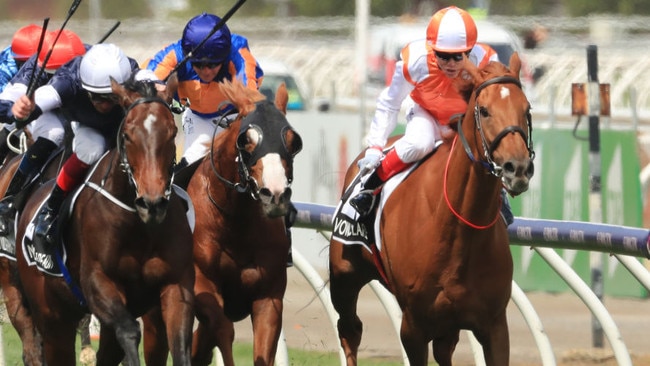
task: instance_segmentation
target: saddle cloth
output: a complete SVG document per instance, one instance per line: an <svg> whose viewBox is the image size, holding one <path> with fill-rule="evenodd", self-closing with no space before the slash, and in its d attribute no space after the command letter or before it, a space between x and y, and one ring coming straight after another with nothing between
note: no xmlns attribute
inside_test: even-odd
<svg viewBox="0 0 650 366"><path fill-rule="evenodd" d="M332 237L343 244L350 245L361 245L371 252L370 245L374 243L379 251L381 246L379 231L379 221L375 217L381 217L383 207L391 194L400 183L415 169L418 164L413 165L389 179L384 185L377 198L379 200L377 209L374 214L370 214L368 218L360 218L359 215L349 202L351 198L358 194L361 189L361 185L362 179L357 175L345 192L335 210L333 217L333 228Z"/></svg>

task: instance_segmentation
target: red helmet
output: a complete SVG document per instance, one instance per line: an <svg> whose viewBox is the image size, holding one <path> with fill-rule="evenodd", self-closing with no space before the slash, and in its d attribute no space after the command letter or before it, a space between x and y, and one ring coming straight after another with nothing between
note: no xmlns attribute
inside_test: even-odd
<svg viewBox="0 0 650 366"><path fill-rule="evenodd" d="M42 30L42 27L34 24L30 24L21 28L15 32L12 39L11 48L15 59L19 61L25 61L34 54L36 53Z"/></svg>
<svg viewBox="0 0 650 366"><path fill-rule="evenodd" d="M470 14L464 10L454 6L451 6L440 10L433 15L428 25L426 35L427 41L435 51L450 53L454 53L465 52L471 50L477 41L477 28L475 23Z"/></svg>
<svg viewBox="0 0 650 366"><path fill-rule="evenodd" d="M43 62L48 53L52 50L49 60L47 60L46 69L51 70L55 70L77 56L84 55L86 51L85 47L79 36L72 31L64 29L61 33L53 49L52 45L57 36L58 31L48 32L45 38L42 49L38 56L38 66L42 67Z"/></svg>

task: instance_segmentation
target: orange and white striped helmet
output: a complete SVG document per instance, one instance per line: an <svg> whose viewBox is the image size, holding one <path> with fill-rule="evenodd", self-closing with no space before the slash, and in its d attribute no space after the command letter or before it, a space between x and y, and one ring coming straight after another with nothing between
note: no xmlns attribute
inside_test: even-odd
<svg viewBox="0 0 650 366"><path fill-rule="evenodd" d="M436 12L432 17L428 25L426 35L427 41L432 47L436 51L451 53L465 52L471 49L475 45L477 38L477 28L475 23L470 14L464 10L454 6L450 6Z"/></svg>

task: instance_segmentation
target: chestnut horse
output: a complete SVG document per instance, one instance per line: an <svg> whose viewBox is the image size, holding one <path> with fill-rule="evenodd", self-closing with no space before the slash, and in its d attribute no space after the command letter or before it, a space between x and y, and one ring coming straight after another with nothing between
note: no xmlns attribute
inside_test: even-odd
<svg viewBox="0 0 650 366"><path fill-rule="evenodd" d="M176 153L175 140L177 128L168 103L176 89L176 78L168 82L166 94L157 93L153 83L130 80L122 86L113 81L112 88L125 112L117 137L117 146L109 150L92 169L81 189L71 196L76 198L69 219L61 213L59 232L65 245L67 258L60 277L45 274L27 261L23 252L31 250L26 238L26 229L53 185L47 184L37 190L27 203L18 223L17 236L17 266L34 321L43 339L46 363L52 365L75 365L75 340L77 324L89 309L101 323L100 342L97 358L98 364L116 365L122 362L129 365L139 365L138 345L140 338L140 327L135 318L159 307L175 365L190 365L193 313L193 294L194 274L192 260L192 238L182 199L172 190L173 168ZM59 249L51 260L61 264Z"/></svg>
<svg viewBox="0 0 650 366"><path fill-rule="evenodd" d="M341 344L349 365L356 365L363 325L355 310L360 289L371 280L378 279L394 294L403 313L400 336L411 366L426 365L428 360L428 343L432 342L433 356L440 366L450 366L461 328L471 330L483 347L487 366L501 366L509 364L509 339L506 311L510 296L513 267L506 227L500 219L501 193L502 186L513 196L526 191L533 174L530 105L520 86L519 75L521 62L516 54L510 59L510 70L500 63L492 62L480 70L466 60L465 67L472 79L464 95L470 95L467 110L453 135L416 169L394 190L387 200L380 216L378 238L381 244L377 268L370 252L360 245L345 245L334 239L330 242L330 276L331 300L340 317L337 326ZM355 161L347 172L346 185L351 183L358 171Z"/></svg>
<svg viewBox="0 0 650 366"><path fill-rule="evenodd" d="M234 337L233 322L241 320L250 315L254 336L254 365L273 365L282 323L283 298L287 284L286 267L290 242L286 233L284 218L291 206L291 185L293 174L293 159L302 147L301 138L289 124L285 116L288 97L286 89L282 84L276 95L275 105L256 90L248 89L237 80L220 84L221 90L239 111L237 118L215 137L210 152L198 166L189 183L188 190L196 211L196 224L194 232L194 241L196 317L200 321L193 340L193 365L209 365L214 347L219 346L225 365L233 365L232 344Z"/></svg>

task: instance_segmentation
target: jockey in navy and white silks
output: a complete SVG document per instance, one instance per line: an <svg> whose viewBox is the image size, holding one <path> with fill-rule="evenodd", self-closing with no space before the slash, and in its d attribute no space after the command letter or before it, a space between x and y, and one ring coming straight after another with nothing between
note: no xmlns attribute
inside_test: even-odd
<svg viewBox="0 0 650 366"><path fill-rule="evenodd" d="M0 95L0 120L13 127L13 115L11 111L15 101L26 93L32 77L39 78L33 82L37 88L49 82L55 71L74 58L85 54L87 47L75 33L69 30L63 30L56 44L51 48L59 32L49 32L46 36L40 53L29 58ZM56 109L44 113L27 125L34 143L27 149L5 192L4 197L0 202L0 235L7 235L9 231L9 219L14 216L16 211L14 196L22 191L43 166L52 152L63 143L65 132L63 118ZM48 52L50 56L46 65L45 72L39 73ZM1 144L7 144L6 138Z"/></svg>
<svg viewBox="0 0 650 366"><path fill-rule="evenodd" d="M466 11L451 5L433 14L427 29L426 38L407 44L402 51L390 84L378 97L376 109L366 141L368 147L363 158L358 163L360 168L373 173L366 175L362 192L351 199L350 203L362 216L367 215L373 204L375 192L391 177L427 155L441 142L441 130L446 127L452 115L465 112L467 103L454 87L454 79L463 77L462 72L463 56L467 56L471 62L480 67L491 61L499 61L496 52L489 46L476 43L477 37L476 24ZM386 144L389 136L396 127L398 115L403 102L409 95L412 101L408 107L406 118L407 122L404 136L396 141L393 148L384 157L382 151Z"/></svg>
<svg viewBox="0 0 650 366"><path fill-rule="evenodd" d="M135 60L128 57L115 44L98 44L91 47L84 56L77 57L57 70L49 83L36 89L34 104L27 96L23 96L16 101L12 110L17 119L34 119L46 112L61 108L70 119L74 135L72 150L73 154L66 160L56 180L56 184L47 202L37 214L34 231L34 239L52 241L51 228L65 196L80 184L88 169L114 144L119 127L125 113L117 98L112 94L111 77L119 83L125 82L139 67Z"/></svg>
<svg viewBox="0 0 650 366"><path fill-rule="evenodd" d="M182 118L184 134L184 147L183 160L178 164L180 168L201 158L207 153L207 146L218 128L217 133L222 129L215 126L220 118L234 112L232 105L227 102L218 85L220 81L236 78L249 88L258 89L263 75L262 70L250 51L247 39L240 35L231 33L228 27L224 25L208 38L199 49L194 50L206 38L221 19L215 15L203 13L189 20L186 25L181 39L167 46L143 64L143 68L153 70L160 79L164 80L180 61L192 52L187 62L178 69L177 74L179 83L177 92L178 100L182 102L189 101L189 107L185 111Z"/></svg>

